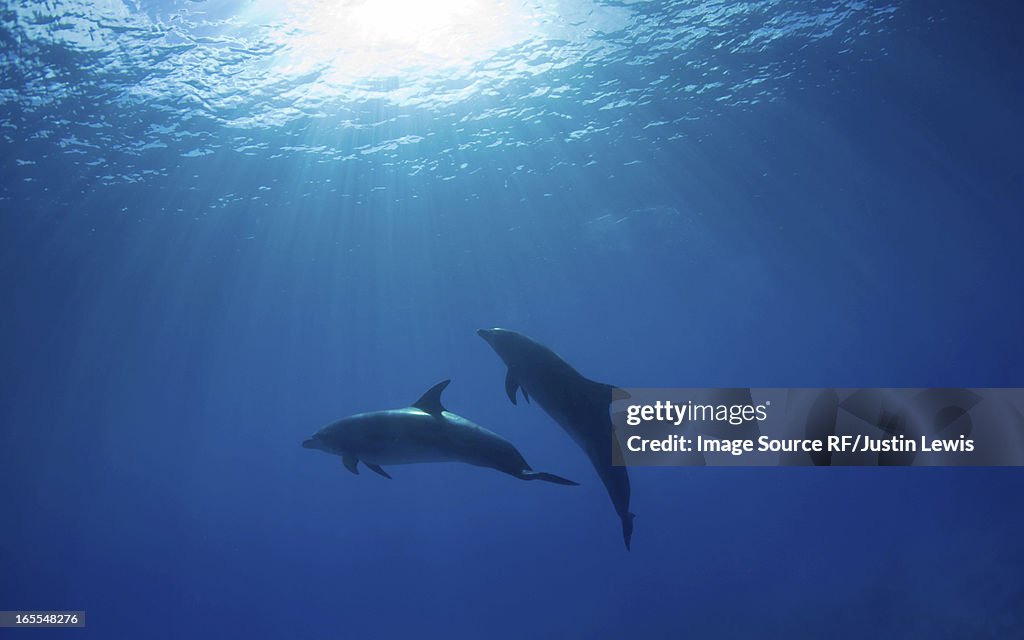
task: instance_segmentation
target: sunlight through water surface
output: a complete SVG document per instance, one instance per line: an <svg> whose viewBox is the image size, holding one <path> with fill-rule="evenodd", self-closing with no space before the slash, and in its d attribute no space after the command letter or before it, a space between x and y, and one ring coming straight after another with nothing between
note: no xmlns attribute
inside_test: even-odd
<svg viewBox="0 0 1024 640"><path fill-rule="evenodd" d="M337 86L367 79L456 72L487 59L499 51L527 40L539 26L537 18L525 5L492 0L437 0L433 2L410 0L298 0L287 4L265 0L247 9L242 16L242 25L271 24L281 25L271 31L271 38L279 48L274 60L274 70L285 75L319 74L328 85Z"/></svg>
<svg viewBox="0 0 1024 640"><path fill-rule="evenodd" d="M806 68L821 64L808 47L851 63L885 54L868 43L866 34L884 30L896 7L848 0L817 0L791 5L693 0L662 2L639 0L240 0L50 0L15 0L2 4L0 34L7 45L0 52L0 139L27 159L15 167L26 180L45 170L40 159L60 157L92 168L98 183L140 182L170 169L148 159L167 150L186 162L211 155L231 163L236 154L274 158L306 153L317 161L382 161L413 174L426 172L447 180L469 166L461 157L481 149L522 148L548 143L577 145L600 139L651 148L677 141L681 123L778 99L784 84L798 85ZM438 146L429 153L412 153L428 139Z"/></svg>

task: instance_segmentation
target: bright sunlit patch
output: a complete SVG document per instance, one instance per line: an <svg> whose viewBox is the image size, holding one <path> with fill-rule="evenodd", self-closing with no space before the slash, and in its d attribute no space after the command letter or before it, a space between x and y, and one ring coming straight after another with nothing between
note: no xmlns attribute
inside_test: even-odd
<svg viewBox="0 0 1024 640"><path fill-rule="evenodd" d="M275 20L280 27L271 29L272 37L281 48L276 64L278 71L285 74L319 72L328 83L339 84L368 78L401 76L411 73L439 73L485 60L498 51L529 38L531 17L523 5L496 0L295 0L289 4L267 0L261 9L251 10L249 15L270 26Z"/></svg>
<svg viewBox="0 0 1024 640"><path fill-rule="evenodd" d="M371 37L403 44L419 44L423 36L449 35L455 26L462 22L469 22L481 12L480 2L476 0L436 0L432 2L424 2L405 0L368 0L351 8L351 16L353 23Z"/></svg>

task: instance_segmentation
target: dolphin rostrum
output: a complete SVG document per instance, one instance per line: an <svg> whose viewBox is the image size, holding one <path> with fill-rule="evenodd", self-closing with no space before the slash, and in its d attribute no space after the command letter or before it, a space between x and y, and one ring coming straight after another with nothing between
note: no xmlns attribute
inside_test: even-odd
<svg viewBox="0 0 1024 640"><path fill-rule="evenodd" d="M367 468L387 478L392 478L380 465L455 461L495 469L524 480L541 480L566 485L579 484L551 473L533 471L520 453L509 441L469 420L446 410L441 402L441 394L451 381L445 380L430 389L410 407L357 414L337 421L323 428L303 443L303 447L340 455L347 470L358 475L358 464L361 460Z"/></svg>
<svg viewBox="0 0 1024 640"><path fill-rule="evenodd" d="M561 426L585 452L603 482L621 522L625 545L629 550L633 526L634 514L629 511L630 487L627 471L624 466L614 466L612 453L615 443L609 409L615 387L587 379L547 347L521 334L507 329L479 329L478 334L491 346L508 367L505 383L506 394L514 405L517 401L517 391L521 390L524 398L529 402L531 398Z"/></svg>

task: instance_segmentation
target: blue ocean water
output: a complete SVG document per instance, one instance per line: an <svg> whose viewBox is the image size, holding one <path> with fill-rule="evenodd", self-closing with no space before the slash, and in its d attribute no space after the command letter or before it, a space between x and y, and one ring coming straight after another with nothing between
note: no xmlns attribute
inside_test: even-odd
<svg viewBox="0 0 1024 640"><path fill-rule="evenodd" d="M861 638L1007 638L1024 636L1024 515L1019 507L1024 475L1018 469L632 469L636 532L626 553L609 500L585 457L542 410L504 397L504 367L474 331L491 325L517 329L549 345L590 378L623 386L1024 386L1024 211L1022 10L1013 2L446 0L426 5L392 0L0 2L0 354L0 609L86 610L86 630L32 631L32 637ZM338 459L299 446L318 427L350 413L405 405L448 377L447 406L512 440L534 467L580 481L579 488L522 482L493 471L455 464L393 467L394 480L348 473Z"/></svg>

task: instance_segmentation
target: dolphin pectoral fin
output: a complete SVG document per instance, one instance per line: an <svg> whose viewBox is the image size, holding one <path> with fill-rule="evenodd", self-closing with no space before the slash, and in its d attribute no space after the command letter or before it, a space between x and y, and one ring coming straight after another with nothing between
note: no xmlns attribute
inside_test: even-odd
<svg viewBox="0 0 1024 640"><path fill-rule="evenodd" d="M579 483L550 473L533 471L534 470L522 470L517 477L526 480L540 480L563 485L574 486L578 486Z"/></svg>
<svg viewBox="0 0 1024 640"><path fill-rule="evenodd" d="M392 479L392 477L386 472L377 464L371 464L364 461L365 466L374 472L388 479Z"/></svg>
<svg viewBox="0 0 1024 640"><path fill-rule="evenodd" d="M447 379L437 384L422 395L412 406L432 415L438 416L446 410L441 403L441 395L445 388L450 384L451 380Z"/></svg>
<svg viewBox="0 0 1024 640"><path fill-rule="evenodd" d="M344 454L342 457L343 465L353 474L359 475L358 467L357 467L359 460L355 455L351 454Z"/></svg>
<svg viewBox="0 0 1024 640"><path fill-rule="evenodd" d="M517 404L516 392L520 386L514 377L511 369L508 369L505 381L505 390L508 397L513 405ZM524 398L525 396L525 389L524 391Z"/></svg>

